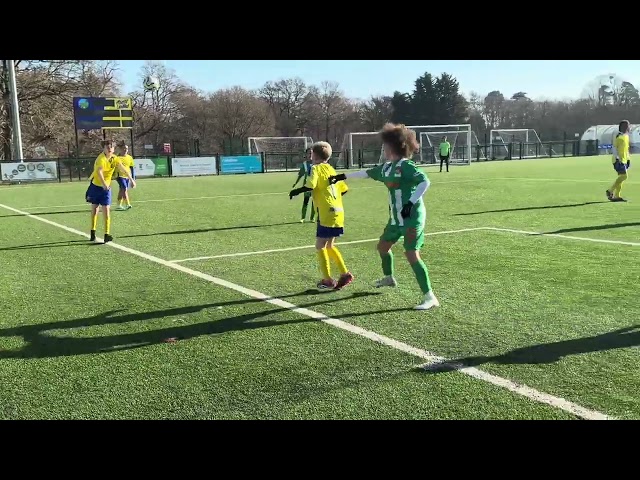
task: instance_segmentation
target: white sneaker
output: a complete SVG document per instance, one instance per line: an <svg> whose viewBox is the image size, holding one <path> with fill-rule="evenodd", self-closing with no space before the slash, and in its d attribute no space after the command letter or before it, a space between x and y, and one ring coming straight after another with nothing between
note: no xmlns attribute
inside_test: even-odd
<svg viewBox="0 0 640 480"><path fill-rule="evenodd" d="M426 310L430 309L434 307L439 307L440 303L431 290L425 296L423 302L415 307L416 310Z"/></svg>
<svg viewBox="0 0 640 480"><path fill-rule="evenodd" d="M375 286L376 288L387 287L397 287L397 283L396 279L392 276L386 276L381 279L380 279L375 282Z"/></svg>

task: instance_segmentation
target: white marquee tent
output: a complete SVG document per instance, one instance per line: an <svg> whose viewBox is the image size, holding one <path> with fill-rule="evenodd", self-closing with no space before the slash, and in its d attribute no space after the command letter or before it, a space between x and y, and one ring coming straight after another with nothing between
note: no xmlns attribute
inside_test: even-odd
<svg viewBox="0 0 640 480"><path fill-rule="evenodd" d="M608 145L612 144L614 136L618 131L618 124L613 125L598 125L589 127L583 134L581 138L582 141L593 140L598 140L600 145ZM630 133L630 144L636 146L640 146L640 125L632 125Z"/></svg>

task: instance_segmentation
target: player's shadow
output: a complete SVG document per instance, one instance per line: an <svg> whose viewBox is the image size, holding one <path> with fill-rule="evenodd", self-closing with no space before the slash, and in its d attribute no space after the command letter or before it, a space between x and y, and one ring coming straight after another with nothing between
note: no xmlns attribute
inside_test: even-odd
<svg viewBox="0 0 640 480"><path fill-rule="evenodd" d="M49 242L34 244L28 244L10 247L1 247L0 251L25 250L44 248L69 247L83 245L81 246L94 245L98 244L91 242L87 239L82 240L69 240L54 242Z"/></svg>
<svg viewBox="0 0 640 480"><path fill-rule="evenodd" d="M163 235L182 235L223 231L234 230L251 229L266 228L298 224L301 222L285 222L283 223L253 225L236 226L222 227L215 227L199 229L180 230L161 232L141 234L125 235L121 235L117 238L130 238L145 237Z"/></svg>
<svg viewBox="0 0 640 480"><path fill-rule="evenodd" d="M497 356L483 356L462 358L432 365L423 370L430 373L435 373L460 369L466 367L475 367L486 363L501 364L547 364L556 362L566 356L640 346L640 324L593 336L535 345L512 350Z"/></svg>
<svg viewBox="0 0 640 480"><path fill-rule="evenodd" d="M11 358L41 358L112 352L148 346L165 342L169 339L183 340L201 336L219 334L232 331L238 331L319 321L313 318L279 319L278 315L291 312L288 308L274 307L259 299L245 299L233 301L180 307L145 312L117 315L124 310L108 311L94 316L65 321L61 321L12 327L0 329L0 337L21 337L28 344L18 350L0 351L0 359ZM59 329L74 329L87 327L121 324L182 316L200 312L211 309L211 314L217 316L215 320L144 331L93 337L89 336L65 337L49 332ZM303 295L316 295L323 296L324 300L297 306L301 309L378 294L374 293L357 293L347 296L332 296L317 290L308 290L300 293L274 297L280 299L297 297ZM265 303L260 310L230 317L224 317L226 307L248 305ZM259 320L268 316L275 316L271 319Z"/></svg>
<svg viewBox="0 0 640 480"><path fill-rule="evenodd" d="M578 207L591 205L595 204L612 203L608 201L593 201L591 202L587 202L571 204L538 206L513 208L501 209L490 210L471 212L453 214L453 216L462 216L477 215L491 213L500 213L521 211L540 210L553 209Z"/></svg>
<svg viewBox="0 0 640 480"><path fill-rule="evenodd" d="M31 214L37 216L59 215L66 214L71 214L80 213L87 214L91 211L88 208L83 210L60 211L38 212L28 212ZM28 217L24 214L8 214L6 215L0 215L0 218L19 217Z"/></svg>
<svg viewBox="0 0 640 480"><path fill-rule="evenodd" d="M629 227L640 226L640 222L629 222L627 223L623 223L607 224L592 226L577 227L569 228L565 228L547 232L544 233L548 234L556 234L576 232L605 230L619 228Z"/></svg>

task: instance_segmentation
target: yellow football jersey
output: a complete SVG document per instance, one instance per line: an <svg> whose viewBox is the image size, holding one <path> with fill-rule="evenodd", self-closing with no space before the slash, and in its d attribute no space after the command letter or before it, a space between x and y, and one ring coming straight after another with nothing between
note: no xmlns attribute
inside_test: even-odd
<svg viewBox="0 0 640 480"><path fill-rule="evenodd" d="M628 134L622 134L619 131L614 140L614 146L617 152L617 155L621 162L626 163L629 159L629 138ZM616 163L616 155L614 154L612 159L612 163Z"/></svg>
<svg viewBox="0 0 640 480"><path fill-rule="evenodd" d="M98 173L98 172L102 168L105 181L107 185L110 185L114 173L119 163L121 163L120 158L114 155L109 158L103 153L100 153L96 159L93 172L91 177L92 179L92 183L97 186L102 187Z"/></svg>
<svg viewBox="0 0 640 480"><path fill-rule="evenodd" d="M323 163L314 165L308 178L305 186L313 189L312 196L314 204L318 211L320 225L327 227L344 227L344 209L341 195L349 189L344 181L340 181L333 185L330 184L328 178L337 174L332 166L327 163Z"/></svg>
<svg viewBox="0 0 640 480"><path fill-rule="evenodd" d="M121 156L119 158L123 166L124 166L131 171L130 169L135 166L134 160L132 156L128 154L127 155ZM118 171L116 171L116 176L126 178L126 175Z"/></svg>

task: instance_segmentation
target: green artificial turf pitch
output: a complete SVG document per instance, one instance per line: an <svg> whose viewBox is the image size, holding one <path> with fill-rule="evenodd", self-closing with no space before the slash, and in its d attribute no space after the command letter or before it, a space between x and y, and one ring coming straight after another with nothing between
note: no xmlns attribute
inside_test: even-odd
<svg viewBox="0 0 640 480"><path fill-rule="evenodd" d="M398 289L375 290L371 284L382 275L375 242L387 220L387 195L383 186L367 180L349 181L351 192L345 198L346 230L340 251L357 280L341 292L316 292L318 276L314 248L315 224L299 222L302 197L290 201L287 193L297 173L141 180L132 195L133 210L113 213L112 230L116 243L137 253L89 243L87 239L58 225L88 233L89 216L84 182L0 187L0 203L57 224L51 225L0 207L0 239L2 303L0 328L0 418L109 419L143 418L212 419L292 418L297 419L559 419L582 418L557 405L541 402L454 369L424 369L425 359L318 320L300 311L255 297L257 292L455 361L614 418L640 418L639 374L640 304L634 293L640 277L640 190L632 168L622 193L629 203L608 203L604 193L615 177L607 156L484 163L452 168L449 174L426 168L432 184L426 195L429 234L423 252L441 308L421 313L410 309L422 298L400 246L395 248ZM197 271L256 292L248 294L188 273ZM185 272L141 256L139 252L167 262L188 268Z"/></svg>

